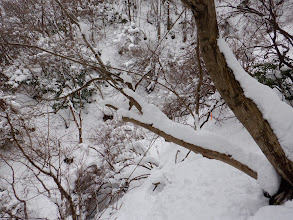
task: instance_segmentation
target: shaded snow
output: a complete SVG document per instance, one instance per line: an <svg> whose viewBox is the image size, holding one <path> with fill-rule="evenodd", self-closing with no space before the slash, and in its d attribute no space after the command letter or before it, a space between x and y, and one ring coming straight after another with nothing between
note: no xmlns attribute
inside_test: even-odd
<svg viewBox="0 0 293 220"><path fill-rule="evenodd" d="M255 215L250 218L247 219L249 220L260 220L264 219L269 220L292 220L293 216L293 201L288 201L282 206L266 206L259 209Z"/></svg>

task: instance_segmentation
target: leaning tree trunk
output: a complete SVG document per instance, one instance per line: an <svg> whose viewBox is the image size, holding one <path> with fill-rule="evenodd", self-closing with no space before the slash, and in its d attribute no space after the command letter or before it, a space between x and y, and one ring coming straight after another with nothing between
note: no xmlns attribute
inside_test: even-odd
<svg viewBox="0 0 293 220"><path fill-rule="evenodd" d="M267 120L264 119L262 113L253 101L245 96L243 89L240 84L236 79L232 71L228 66L224 56L220 51L217 42L219 34L216 15L214 0L181 0L185 5L192 10L196 22L198 34L200 42L201 52L208 72L216 87L222 97L238 119L248 131L267 158L284 180L293 186L293 163L286 156L280 144L276 135Z"/></svg>

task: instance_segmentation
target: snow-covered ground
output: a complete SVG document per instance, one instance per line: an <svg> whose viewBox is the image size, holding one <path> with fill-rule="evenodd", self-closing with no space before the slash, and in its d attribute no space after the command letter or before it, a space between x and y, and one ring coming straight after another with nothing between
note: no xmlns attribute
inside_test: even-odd
<svg viewBox="0 0 293 220"><path fill-rule="evenodd" d="M114 210L108 209L101 219L134 220L174 220L181 219L185 220L200 219L234 219L261 220L266 219L275 220L280 219L288 220L293 218L293 201L289 201L281 206L268 206L268 199L264 197L262 187L253 179L232 167L218 161L208 159L196 154L192 153L184 160L188 150L171 143L159 141L154 149L158 154L160 165L151 171L149 178L139 186L129 190L123 198L114 206ZM215 132L231 138L231 143L243 143L242 147L247 147L247 144L255 145L241 124L234 119L231 119L219 126L210 121L207 127Z"/></svg>
<svg viewBox="0 0 293 220"><path fill-rule="evenodd" d="M263 194L263 189L272 192L278 188L279 179L275 172L246 130L234 117L220 123L215 120L209 120L201 131L195 131L189 125L180 125L171 121L156 107L148 103L164 95L156 91L150 95L138 90L140 94L134 93L128 89L123 91L133 97L143 106L145 111L143 116L129 111L128 103L123 103L124 99L108 87L103 87L103 92L106 98L111 100L119 109L117 117L129 115L163 129L183 140L223 153L231 154L233 158L244 163L248 162L258 173L262 178L256 180L228 165L216 160L210 160L176 145L168 142L147 131L140 129L136 130L132 124L126 125L119 121L113 127L112 134L124 129L132 135L143 136L140 140L133 141L127 136L120 144L128 150L134 148L137 152L141 151L139 156L132 159L136 163L151 162L155 164L151 170L147 170L132 164L111 180L144 174L150 175L148 177L131 183L125 195L101 213L97 214L96 219L125 220L214 220L222 219L259 220L293 220L293 201L289 201L280 206L268 206L268 199ZM49 133L47 121L51 124L50 129L50 134L61 143L62 156L75 159L72 164L64 164L64 158L56 158L57 169L62 175L64 188L70 192L74 189L78 171L93 165L101 166L98 152L100 146L94 144L90 139L93 134L98 135L97 131L103 132L108 122L102 120L104 113L114 113L103 105L109 102L102 100L97 94L97 101L87 105L82 114L84 144L78 144L78 129L68 110L61 110L58 114L36 120L38 124L38 128L44 132L44 137ZM32 216L46 218L52 220L57 219L58 211L55 204L60 196L58 191L52 180L45 176L41 176L52 191L57 193L50 198L38 189L43 189L39 182L31 181L28 186L25 178L30 178L33 174L28 172L26 167L18 161L9 163L15 171L17 193L28 200L28 208ZM105 32L107 39L99 41L94 48L100 51L103 62L113 67L126 68L131 65L133 61L119 55L117 45L127 46L130 50L135 48L135 38L130 34L141 33L134 25L125 25L125 28L109 28ZM287 149L286 153L290 153L292 138L288 130L292 128L292 119L284 120L278 118L273 122L277 123L274 129L281 128L281 133L287 136L283 138ZM0 169L0 177L4 177L0 185L0 198L4 198L6 191L1 187L11 181L11 170L7 164L2 163ZM266 97L271 106L263 108L268 111L267 120L281 112L273 105L279 101L274 95ZM177 35L175 41L169 40L161 42L175 54L183 44ZM147 37L155 42L155 27L148 27ZM82 31L87 35L88 30L86 24L81 23ZM291 113L293 108L279 106L283 111ZM15 77L23 77L24 73L15 72ZM131 76L121 74L121 78L126 79ZM140 26L146 28L147 21ZM127 157L120 154L121 160ZM16 202L11 200L11 206ZM277 101L271 102L272 97ZM45 112L49 109L38 110ZM258 94L255 90L249 91ZM64 128L67 122L68 129ZM120 168L118 163L116 169Z"/></svg>
<svg viewBox="0 0 293 220"><path fill-rule="evenodd" d="M251 220L276 219L288 220L293 218L293 201L289 201L280 206L268 206L268 199L264 197L262 188L257 181L234 168L221 162L205 158L192 152L186 157L188 150L159 138L152 144L147 156L159 165L149 172L149 178L134 182L124 196L105 211L103 215L98 214L99 219L136 220L174 220L181 219L185 220L202 219L244 219ZM85 145L70 145L78 140L76 127L72 121L67 130L58 117L53 115L50 120L57 136L69 142L65 146L68 156L74 156L74 163L70 166L65 164L61 166L72 183L76 178L76 171L82 166L99 165L96 152ZM261 154L253 140L241 124L233 117L220 123L210 119L202 131L210 132L249 153ZM36 217L42 217L54 220L56 216L56 207L53 200L41 195L32 188L23 189L19 187L18 192L24 191L29 192L27 196L31 198L28 204ZM85 138L95 128L102 127L104 123L102 119L104 109L102 104L92 103L85 108L87 113L83 115ZM148 146L154 134L147 132L149 138L140 141L142 146ZM15 168L19 175L23 176L23 167L16 163ZM10 171L4 164L1 168L2 175ZM135 167L134 166L127 170L124 176L129 175ZM47 117L38 122L46 125ZM142 174L143 169L131 175ZM128 124L129 129L132 130L132 125Z"/></svg>

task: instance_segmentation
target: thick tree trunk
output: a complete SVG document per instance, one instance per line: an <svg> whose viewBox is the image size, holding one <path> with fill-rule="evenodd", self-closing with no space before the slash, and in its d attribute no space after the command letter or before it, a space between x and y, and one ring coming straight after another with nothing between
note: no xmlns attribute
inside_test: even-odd
<svg viewBox="0 0 293 220"><path fill-rule="evenodd" d="M218 34L219 36L214 0L181 0L185 5L192 10L197 26L198 34L200 42L201 51L207 70L217 89L225 101L241 123L243 124L270 162L281 176L285 180L293 187L293 163L286 156L276 136L267 120L264 119L262 113L254 102L250 99L246 97L241 86L235 77L231 69L227 65L224 55L221 53L217 44Z"/></svg>

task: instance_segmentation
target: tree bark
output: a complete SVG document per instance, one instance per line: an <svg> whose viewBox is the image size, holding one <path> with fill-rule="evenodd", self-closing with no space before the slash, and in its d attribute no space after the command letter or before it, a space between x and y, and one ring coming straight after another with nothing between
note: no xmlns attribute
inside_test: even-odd
<svg viewBox="0 0 293 220"><path fill-rule="evenodd" d="M261 112L255 103L250 99L245 96L243 89L238 81L236 80L232 70L227 65L224 55L221 53L217 44L217 40L219 35L214 0L181 0L185 5L192 10L196 22L198 34L200 42L201 53L208 72L217 90L238 119L245 127L273 166L281 176L285 180L293 187L293 163L286 156L280 144L276 135L267 120L265 120Z"/></svg>
<svg viewBox="0 0 293 220"><path fill-rule="evenodd" d="M197 35L197 42L196 51L197 61L199 72L199 76L198 83L196 91L196 107L195 111L197 115L198 119L199 117L199 112L200 100L201 96L200 98L200 92L202 84L203 78L203 70L201 65L200 52L200 47L199 38Z"/></svg>

